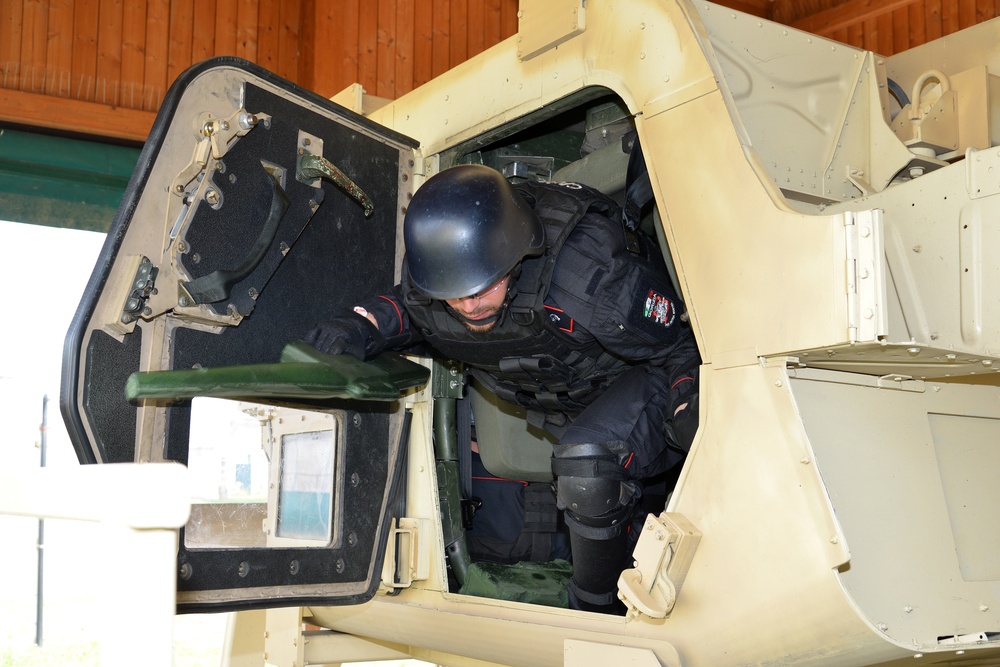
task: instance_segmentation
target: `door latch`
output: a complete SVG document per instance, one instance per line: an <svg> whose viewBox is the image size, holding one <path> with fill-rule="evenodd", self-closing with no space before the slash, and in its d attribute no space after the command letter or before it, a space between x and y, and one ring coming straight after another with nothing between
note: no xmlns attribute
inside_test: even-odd
<svg viewBox="0 0 1000 667"><path fill-rule="evenodd" d="M636 618L640 613L653 618L665 618L673 609L676 599L702 535L682 514L664 512L658 516L648 515L633 553L635 567L622 572L618 581L619 597L627 607L629 618Z"/></svg>
<svg viewBox="0 0 1000 667"><path fill-rule="evenodd" d="M158 270L147 257L142 256L139 261L121 311L120 321L122 325L127 325L143 316L146 310L146 304L151 294L153 293Z"/></svg>

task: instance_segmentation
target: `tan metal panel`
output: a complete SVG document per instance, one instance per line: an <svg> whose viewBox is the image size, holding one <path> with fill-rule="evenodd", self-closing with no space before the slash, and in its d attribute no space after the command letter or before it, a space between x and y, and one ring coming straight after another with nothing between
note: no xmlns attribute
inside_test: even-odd
<svg viewBox="0 0 1000 667"><path fill-rule="evenodd" d="M550 48L555 47L586 29L586 12L582 0L521 0L519 13L518 46L517 55L522 60L527 60Z"/></svg>

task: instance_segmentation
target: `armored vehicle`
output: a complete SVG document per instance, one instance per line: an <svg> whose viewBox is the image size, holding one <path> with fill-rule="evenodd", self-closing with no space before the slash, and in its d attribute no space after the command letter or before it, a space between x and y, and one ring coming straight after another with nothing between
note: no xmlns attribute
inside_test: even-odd
<svg viewBox="0 0 1000 667"><path fill-rule="evenodd" d="M328 101L246 62L224 57L192 67L175 83L161 109L67 338L62 412L83 463L180 462L189 467L195 501L180 540L176 574L178 611L237 610L231 655L258 664L300 665L409 656L448 665L980 665L1000 663L1000 374L1000 272L990 258L1000 239L1000 23L992 21L888 58L699 0L559 0L522 3L518 34L394 102L369 98L357 86ZM399 280L402 223L409 199L427 177L455 164L488 164L509 178L588 183L620 199L636 136L655 198L641 221L668 259L703 358L699 431L668 502L647 517L630 567L618 580L626 617L578 612L519 595L559 581L559 569L535 571L518 584L514 569L494 571L495 594L458 588L475 568L464 549L461 453L454 423L465 391L462 369L449 360L385 354L371 363L320 354L298 341L316 322ZM546 482L551 445L511 406L470 390L483 461L496 476Z"/></svg>

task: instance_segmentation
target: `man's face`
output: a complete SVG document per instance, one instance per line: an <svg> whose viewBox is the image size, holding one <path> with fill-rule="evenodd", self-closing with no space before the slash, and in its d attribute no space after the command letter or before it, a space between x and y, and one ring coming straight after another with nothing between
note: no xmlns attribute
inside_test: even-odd
<svg viewBox="0 0 1000 667"><path fill-rule="evenodd" d="M460 315L466 318L462 323L470 330L476 332L485 332L491 330L497 323L497 319L492 319L500 310L506 298L509 279L509 273L495 283L475 294L467 297L446 300L447 304ZM482 324L476 324L477 320L486 322Z"/></svg>

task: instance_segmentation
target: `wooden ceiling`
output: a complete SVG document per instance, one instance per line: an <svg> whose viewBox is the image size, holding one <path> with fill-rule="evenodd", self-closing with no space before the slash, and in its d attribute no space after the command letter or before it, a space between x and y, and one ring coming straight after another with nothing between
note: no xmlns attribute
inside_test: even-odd
<svg viewBox="0 0 1000 667"><path fill-rule="evenodd" d="M517 0L0 0L0 123L134 142L144 141L169 83L189 65L215 55L236 55L255 62L304 87L329 96L358 81L371 94L392 99L517 32ZM1000 0L721 0L720 4L886 55L895 53L996 16Z"/></svg>

